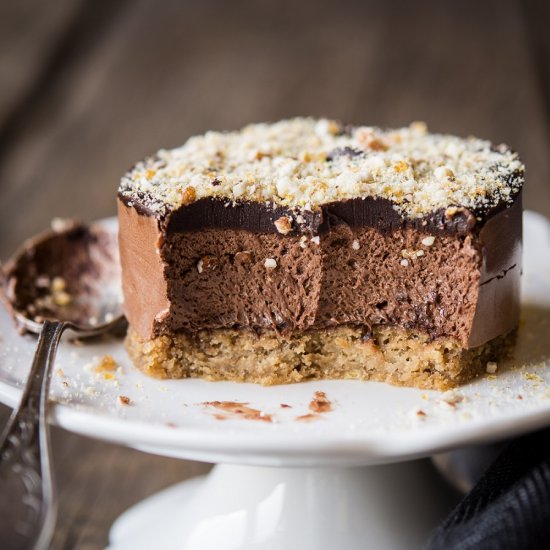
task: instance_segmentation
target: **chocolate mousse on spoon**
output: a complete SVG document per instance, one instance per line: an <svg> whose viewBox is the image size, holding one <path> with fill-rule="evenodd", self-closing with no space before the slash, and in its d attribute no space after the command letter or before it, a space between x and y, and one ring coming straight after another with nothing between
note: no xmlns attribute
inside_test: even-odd
<svg viewBox="0 0 550 550"><path fill-rule="evenodd" d="M53 532L56 514L56 501L50 461L49 431L47 421L49 385L57 348L62 333L68 328L80 338L92 337L111 331L123 323L116 224L106 220L87 226L73 221L54 223L53 229L27 241L17 253L2 268L2 296L20 331L39 334L38 345L19 407L14 410L0 441L0 482L7 490L2 494L20 494L20 498L7 502L0 497L0 539L11 548L47 548Z"/></svg>

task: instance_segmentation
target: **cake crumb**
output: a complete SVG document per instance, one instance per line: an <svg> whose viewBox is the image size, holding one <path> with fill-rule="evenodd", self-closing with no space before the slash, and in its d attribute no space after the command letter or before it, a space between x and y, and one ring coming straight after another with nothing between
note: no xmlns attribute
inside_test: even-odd
<svg viewBox="0 0 550 550"><path fill-rule="evenodd" d="M321 415L314 413L306 413L308 414L301 415L296 417L295 419L296 421L309 422L321 419Z"/></svg>
<svg viewBox="0 0 550 550"><path fill-rule="evenodd" d="M94 372L100 373L113 372L118 368L118 364L112 356L113 355L106 354L100 358L99 362L93 369Z"/></svg>
<svg viewBox="0 0 550 550"><path fill-rule="evenodd" d="M310 410L316 413L323 413L332 411L332 405L331 401L327 399L326 393L321 391L315 391L313 398L309 405Z"/></svg>
<svg viewBox="0 0 550 550"><path fill-rule="evenodd" d="M117 399L118 404L124 406L128 406L133 404L132 400L128 397L123 395L119 395Z"/></svg>
<svg viewBox="0 0 550 550"><path fill-rule="evenodd" d="M411 411L410 410L410 415L413 420L425 420L427 416L426 412L422 409L418 408Z"/></svg>
<svg viewBox="0 0 550 550"><path fill-rule="evenodd" d="M230 401L213 401L209 402L203 402L202 405L208 407L212 407L222 411L234 415L232 416L243 418L247 420L253 420L266 422L270 423L273 422L273 416L260 410L249 407L249 403L236 402Z"/></svg>
<svg viewBox="0 0 550 550"><path fill-rule="evenodd" d="M291 405L285 403L281 403L280 406L282 408L292 408Z"/></svg>
<svg viewBox="0 0 550 550"><path fill-rule="evenodd" d="M457 405L464 401L465 398L462 394L451 391L444 394L440 400L440 405L445 408L451 408L453 409L457 407Z"/></svg>

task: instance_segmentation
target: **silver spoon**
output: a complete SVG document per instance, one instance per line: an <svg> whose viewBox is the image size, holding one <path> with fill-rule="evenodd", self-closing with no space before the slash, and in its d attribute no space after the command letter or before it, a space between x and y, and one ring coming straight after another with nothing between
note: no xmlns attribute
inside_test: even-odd
<svg viewBox="0 0 550 550"><path fill-rule="evenodd" d="M54 529L57 511L57 505L50 454L49 429L47 421L49 387L57 347L63 332L69 328L80 338L97 336L124 324L121 307L120 280L116 224L111 220L106 220L87 227L75 222L69 222L28 241L3 268L3 297L20 331L39 334L38 344L24 391L18 408L14 410L0 440L0 539L4 548L20 548L40 550L48 548ZM8 494L11 502L5 501Z"/></svg>

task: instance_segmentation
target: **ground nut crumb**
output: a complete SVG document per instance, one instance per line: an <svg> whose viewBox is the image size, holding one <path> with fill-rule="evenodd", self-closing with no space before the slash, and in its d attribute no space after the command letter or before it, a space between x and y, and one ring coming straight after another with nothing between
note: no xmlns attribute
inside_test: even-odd
<svg viewBox="0 0 550 550"><path fill-rule="evenodd" d="M400 261L400 265L404 267L408 267L409 265L409 261L407 259L403 259Z"/></svg>
<svg viewBox="0 0 550 550"><path fill-rule="evenodd" d="M433 245L435 241L435 237L433 236L428 236L424 238L423 238L421 242L424 246L428 246L428 247Z"/></svg>
<svg viewBox="0 0 550 550"><path fill-rule="evenodd" d="M51 282L51 291L54 292L59 292L65 290L66 286L66 282L64 278L57 276L59 277L54 277Z"/></svg>
<svg viewBox="0 0 550 550"><path fill-rule="evenodd" d="M393 167L396 173L397 172L404 172L409 169L409 165L407 162L403 161L399 161L395 163L394 163Z"/></svg>
<svg viewBox="0 0 550 550"><path fill-rule="evenodd" d="M453 219L459 211L460 209L454 206L453 206L445 209L445 217L448 219Z"/></svg>
<svg viewBox="0 0 550 550"><path fill-rule="evenodd" d="M197 195L196 191L194 187L189 186L183 190L181 202L184 206L190 204L196 200Z"/></svg>
<svg viewBox="0 0 550 550"><path fill-rule="evenodd" d="M275 269L277 266L277 262L275 259L271 258L267 258L264 263L265 268L268 269Z"/></svg>
<svg viewBox="0 0 550 550"><path fill-rule="evenodd" d="M355 250L359 250L360 248L360 244L358 240L356 239L354 239L352 243L352 249Z"/></svg>
<svg viewBox="0 0 550 550"><path fill-rule="evenodd" d="M292 222L290 218L286 216L282 216L274 222L274 226L275 225L278 232L284 235L289 234L292 230Z"/></svg>
<svg viewBox="0 0 550 550"><path fill-rule="evenodd" d="M52 295L54 303L58 306L62 306L61 307L69 305L72 301L72 299L70 295L66 292L64 291L60 291L62 292L57 292Z"/></svg>
<svg viewBox="0 0 550 550"><path fill-rule="evenodd" d="M491 362L493 361L489 362L488 362L486 366L486 372L489 374L495 374L497 370L498 366L499 365L495 362Z"/></svg>
<svg viewBox="0 0 550 550"><path fill-rule="evenodd" d="M316 237L312 237L311 240L313 243L319 245L320 243L320 237L318 236L314 236Z"/></svg>
<svg viewBox="0 0 550 550"><path fill-rule="evenodd" d="M439 166L434 171L435 178L442 179L454 180L454 172L449 168L445 166Z"/></svg>

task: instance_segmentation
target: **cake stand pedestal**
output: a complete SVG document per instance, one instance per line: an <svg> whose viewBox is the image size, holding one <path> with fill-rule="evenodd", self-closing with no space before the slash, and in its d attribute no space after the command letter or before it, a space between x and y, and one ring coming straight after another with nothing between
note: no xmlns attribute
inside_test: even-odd
<svg viewBox="0 0 550 550"><path fill-rule="evenodd" d="M156 548L167 550L307 550L334 549L357 550L366 548L387 549L406 549L422 546L431 530L446 513L452 503L451 493L425 460L399 464L364 467L308 468L260 467L219 464L208 474L170 487L132 507L115 522L111 530L109 550L141 550Z"/></svg>

